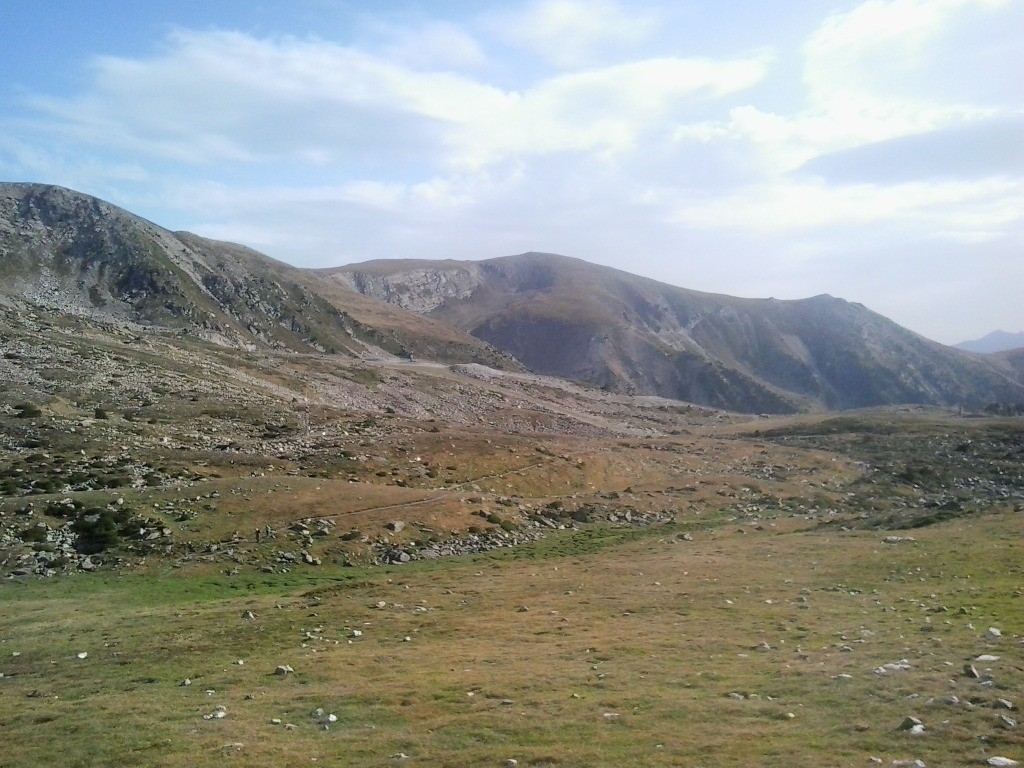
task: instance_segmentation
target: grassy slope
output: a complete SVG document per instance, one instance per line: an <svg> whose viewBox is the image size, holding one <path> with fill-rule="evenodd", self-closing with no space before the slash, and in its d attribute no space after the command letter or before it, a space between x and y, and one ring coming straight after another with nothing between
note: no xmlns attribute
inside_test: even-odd
<svg viewBox="0 0 1024 768"><path fill-rule="evenodd" d="M247 765L387 765L398 752L410 755L409 764L457 766L494 765L514 756L523 765L793 765L860 765L870 756L923 759L929 765L973 764L987 754L1021 755L1024 737L996 725L995 698L1014 698L1024 683L1024 615L1019 610L1024 519L1008 512L915 531L916 542L887 546L878 532L698 530L692 543L676 540L672 530L567 534L523 550L392 569L320 571L316 577L129 575L3 585L0 653L3 765L220 765L226 754ZM991 689L962 676L962 665L981 653L997 653ZM928 730L916 737L895 730L905 715L919 716ZM339 720L325 732L309 714L320 706ZM874 667L907 658L912 669L879 676ZM1003 629L1003 640L988 643L980 636L990 624ZM218 704L228 708L224 720L203 720ZM278 664L292 665L295 675L271 675ZM942 703L952 693L973 705ZM763 640L774 650L753 650Z"/></svg>

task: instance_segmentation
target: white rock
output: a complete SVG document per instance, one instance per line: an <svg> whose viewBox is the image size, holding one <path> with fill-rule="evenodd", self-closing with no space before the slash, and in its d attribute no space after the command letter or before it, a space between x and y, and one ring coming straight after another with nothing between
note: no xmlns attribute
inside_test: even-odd
<svg viewBox="0 0 1024 768"><path fill-rule="evenodd" d="M985 639L992 640L998 639L1002 637L1002 634L1001 630L995 627L989 627L984 636Z"/></svg>
<svg viewBox="0 0 1024 768"><path fill-rule="evenodd" d="M919 734L924 732L924 726L921 720L912 716L906 716L898 728L898 730L909 732L915 734Z"/></svg>
<svg viewBox="0 0 1024 768"><path fill-rule="evenodd" d="M986 765L999 767L1002 768L1007 768L1019 765L1018 761L1008 758L1000 756L993 756L986 761Z"/></svg>
<svg viewBox="0 0 1024 768"><path fill-rule="evenodd" d="M84 659L88 657L88 652L79 652L76 657L81 660L82 659Z"/></svg>
<svg viewBox="0 0 1024 768"><path fill-rule="evenodd" d="M975 661L980 662L995 662L1000 660L1000 656L988 654L983 654L977 657L976 657Z"/></svg>

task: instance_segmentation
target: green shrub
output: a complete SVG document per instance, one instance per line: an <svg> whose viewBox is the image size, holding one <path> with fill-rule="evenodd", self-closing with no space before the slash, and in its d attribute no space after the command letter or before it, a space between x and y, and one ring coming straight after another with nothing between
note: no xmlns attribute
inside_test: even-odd
<svg viewBox="0 0 1024 768"><path fill-rule="evenodd" d="M17 413L15 415L19 418L36 418L42 416L42 410L36 405L32 403L26 402L15 405L14 408Z"/></svg>
<svg viewBox="0 0 1024 768"><path fill-rule="evenodd" d="M99 513L87 514L77 519L72 526L73 531L78 535L75 546L76 550L83 555L96 554L104 551L117 543L118 539L117 525L113 517L104 511Z"/></svg>

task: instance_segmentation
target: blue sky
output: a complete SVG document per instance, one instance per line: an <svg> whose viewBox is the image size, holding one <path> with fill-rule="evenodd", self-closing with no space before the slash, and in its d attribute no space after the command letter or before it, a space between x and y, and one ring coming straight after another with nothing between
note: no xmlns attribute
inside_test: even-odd
<svg viewBox="0 0 1024 768"><path fill-rule="evenodd" d="M826 293L859 302L930 338L951 344L995 330L1024 331L1024 43L1024 0L721 0L527 0L523 2L163 1L1 0L0 19L0 180L56 183L99 196L167 227L246 244L297 266L332 266L377 258L486 258L539 249L574 256L693 289L744 296L797 298Z"/></svg>

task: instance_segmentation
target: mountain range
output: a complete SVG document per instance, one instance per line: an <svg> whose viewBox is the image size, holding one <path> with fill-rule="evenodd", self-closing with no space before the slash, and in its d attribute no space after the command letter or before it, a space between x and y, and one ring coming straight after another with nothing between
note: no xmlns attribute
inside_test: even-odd
<svg viewBox="0 0 1024 768"><path fill-rule="evenodd" d="M229 349L271 349L362 358L419 358L444 364L473 363L514 371L529 370L625 394L655 395L728 410L777 413L911 403L976 408L987 404L1024 402L1024 375L1016 357L993 359L934 343L857 304L826 295L794 301L738 298L692 291L560 255L532 253L474 262L386 260L322 270L294 268L245 247L167 230L101 200L59 187L35 184L0 184L0 304L28 310L38 308L147 332L195 335Z"/></svg>
<svg viewBox="0 0 1024 768"><path fill-rule="evenodd" d="M530 253L478 262L376 261L329 270L323 273L355 291L447 323L508 352L534 371L584 382L616 391L658 395L736 410L776 412L852 408L884 404L975 405L1020 400L1020 376L1007 368L928 340L859 305L825 295L794 301L737 298L682 289L616 270L553 254Z"/></svg>
<svg viewBox="0 0 1024 768"><path fill-rule="evenodd" d="M955 348L967 351L987 354L1024 349L1024 332L1013 333L998 330L990 333L981 338L956 344Z"/></svg>

